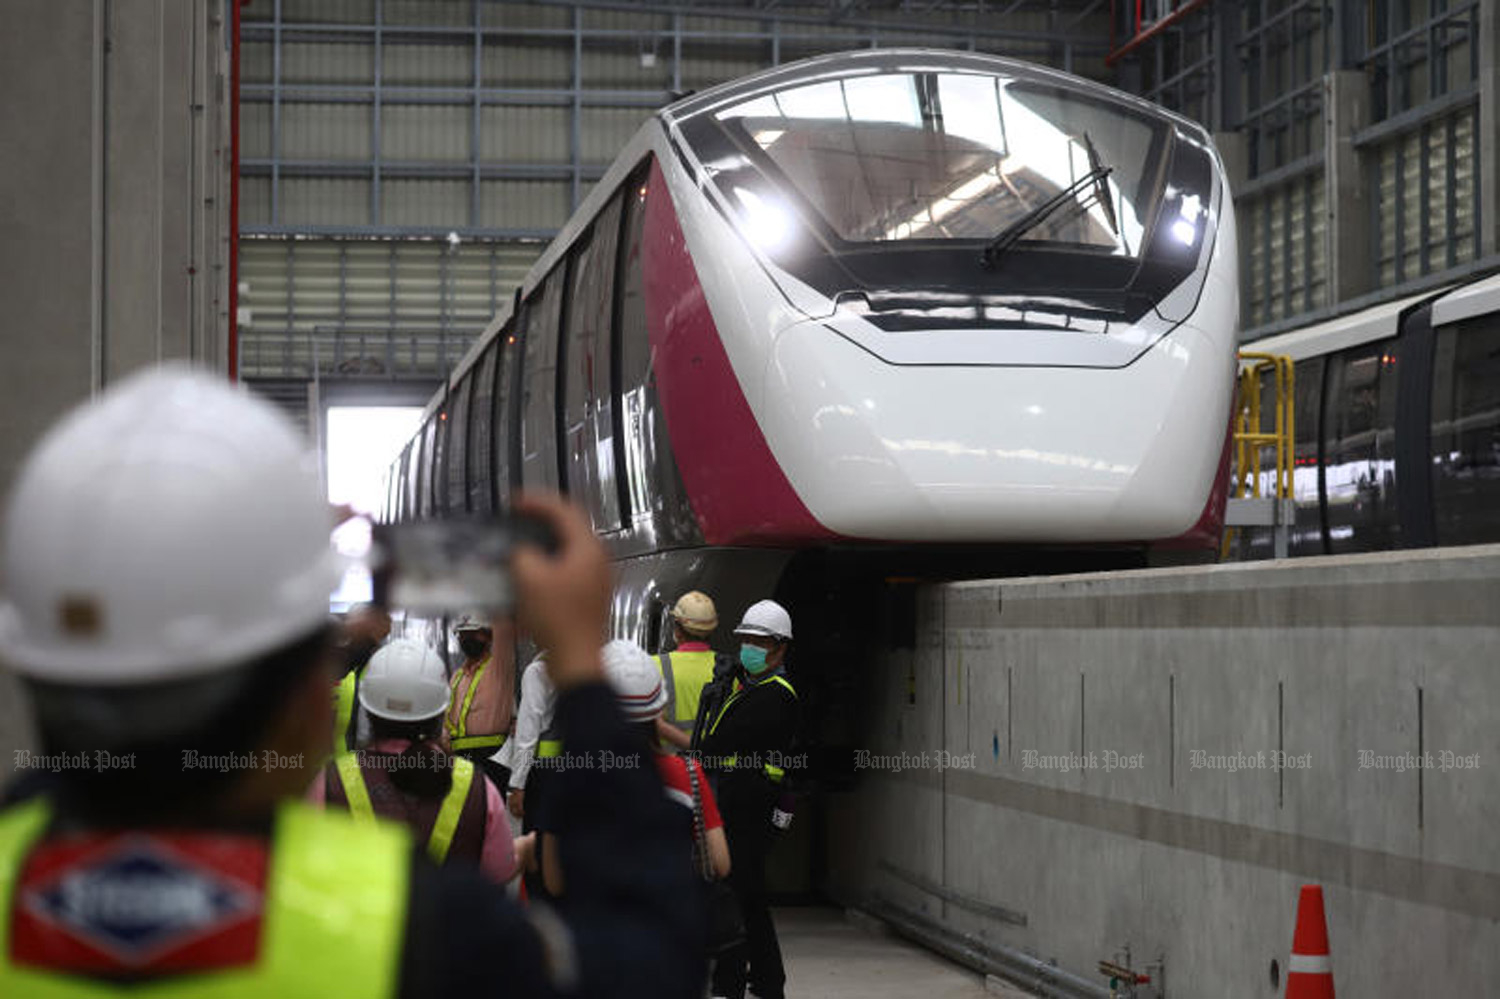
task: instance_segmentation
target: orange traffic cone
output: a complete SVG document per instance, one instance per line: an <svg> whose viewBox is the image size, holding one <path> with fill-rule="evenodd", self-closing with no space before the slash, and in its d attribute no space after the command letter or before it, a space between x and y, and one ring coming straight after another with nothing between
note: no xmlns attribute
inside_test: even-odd
<svg viewBox="0 0 1500 999"><path fill-rule="evenodd" d="M1300 892L1291 956L1287 968L1287 982L1285 999L1334 999L1335 994L1322 892L1320 885L1303 885Z"/></svg>

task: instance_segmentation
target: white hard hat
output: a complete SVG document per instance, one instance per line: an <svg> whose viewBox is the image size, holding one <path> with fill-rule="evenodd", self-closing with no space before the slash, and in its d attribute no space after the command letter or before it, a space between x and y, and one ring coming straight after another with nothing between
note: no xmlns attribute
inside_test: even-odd
<svg viewBox="0 0 1500 999"><path fill-rule="evenodd" d="M672 610L672 617L685 631L701 635L711 633L717 626L718 620L715 606L711 598L700 591L695 590L682 595L677 601Z"/></svg>
<svg viewBox="0 0 1500 999"><path fill-rule="evenodd" d="M464 613L453 626L454 633L469 631L492 630L489 620L478 613Z"/></svg>
<svg viewBox="0 0 1500 999"><path fill-rule="evenodd" d="M661 672L656 663L639 645L627 640L615 640L607 643L602 652L604 670L615 691L620 706L627 719L633 722L651 721L660 714L667 700Z"/></svg>
<svg viewBox="0 0 1500 999"><path fill-rule="evenodd" d="M771 600L762 600L748 608L739 624L734 630L735 634L762 635L789 641L792 637L792 627L790 615L781 605Z"/></svg>
<svg viewBox="0 0 1500 999"><path fill-rule="evenodd" d="M325 626L329 594L338 581L340 563L330 547L331 518L314 461L295 428L277 409L220 379L176 365L135 374L69 414L44 437L24 465L9 503L0 573L9 591L0 607L0 656L19 673L65 684L120 685L192 678L239 666Z"/></svg>
<svg viewBox="0 0 1500 999"><path fill-rule="evenodd" d="M416 639L399 638L389 641L374 653L359 681L359 702L371 715L394 721L420 721L438 716L447 710L451 696L444 663L434 650Z"/></svg>

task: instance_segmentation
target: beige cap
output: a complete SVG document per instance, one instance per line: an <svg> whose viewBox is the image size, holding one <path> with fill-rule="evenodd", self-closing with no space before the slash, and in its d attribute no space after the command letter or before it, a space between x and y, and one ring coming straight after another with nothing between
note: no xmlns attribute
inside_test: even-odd
<svg viewBox="0 0 1500 999"><path fill-rule="evenodd" d="M690 591L679 598L672 610L672 617L683 629L694 634L707 635L717 627L718 620L715 606L711 598L700 591Z"/></svg>

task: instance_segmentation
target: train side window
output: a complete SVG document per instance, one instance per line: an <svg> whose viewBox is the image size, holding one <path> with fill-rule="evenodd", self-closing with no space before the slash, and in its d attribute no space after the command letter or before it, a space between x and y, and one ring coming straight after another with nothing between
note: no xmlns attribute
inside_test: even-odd
<svg viewBox="0 0 1500 999"><path fill-rule="evenodd" d="M560 313L566 277L565 268L560 265L552 271L528 301L526 310L527 320L522 342L524 349L521 413L521 484L528 489L558 490L560 486L556 403Z"/></svg>
<svg viewBox="0 0 1500 999"><path fill-rule="evenodd" d="M393 521L399 522L409 519L408 497L409 493L409 471L412 448L410 441L403 449L399 457L398 466L398 471L393 500Z"/></svg>
<svg viewBox="0 0 1500 999"><path fill-rule="evenodd" d="M1336 553L1391 549L1396 546L1397 523L1395 466L1396 342L1394 338L1345 350L1331 358L1325 424L1329 432L1324 470L1329 550Z"/></svg>
<svg viewBox="0 0 1500 999"><path fill-rule="evenodd" d="M425 424L422 431L421 455L417 473L417 518L427 518L433 515L433 479L434 449L438 419L436 412Z"/></svg>
<svg viewBox="0 0 1500 999"><path fill-rule="evenodd" d="M412 520L417 518L419 509L418 496L419 471L422 448L422 428L419 428L408 448L409 452L404 473L404 494L402 502L404 519Z"/></svg>
<svg viewBox="0 0 1500 999"><path fill-rule="evenodd" d="M450 426L449 411L451 400L451 394L435 415L433 445L433 465L431 471L431 495L430 516L440 516L447 511L448 460L449 456L448 442Z"/></svg>
<svg viewBox="0 0 1500 999"><path fill-rule="evenodd" d="M470 511L479 514L490 514L494 508L491 435L493 426L494 373L498 346L498 341L491 343L472 370L471 380L472 386L466 423L468 504Z"/></svg>
<svg viewBox="0 0 1500 999"><path fill-rule="evenodd" d="M522 350L520 331L524 324L524 312L518 311L496 339L495 406L495 431L493 435L493 463L497 502L503 507L520 481L519 468L520 379Z"/></svg>
<svg viewBox="0 0 1500 999"><path fill-rule="evenodd" d="M650 242L662 234L646 225L648 210L656 197L671 199L666 191L654 192L650 189L655 175L649 159L627 184L618 284L619 348L619 404L621 408L623 471L628 487L628 510L633 521L652 523L659 540L690 544L701 543L701 533L682 484L655 383L643 260L652 253Z"/></svg>
<svg viewBox="0 0 1500 999"><path fill-rule="evenodd" d="M1294 422L1293 493L1296 504L1296 517L1290 544L1290 554L1297 556L1323 553L1322 509L1319 494L1319 417L1322 399L1325 358L1318 356L1297 362L1294 373Z"/></svg>
<svg viewBox="0 0 1500 999"><path fill-rule="evenodd" d="M598 215L589 235L576 246L566 323L564 423L568 489L588 510L597 531L616 531L622 526L614 465L614 415L612 381L613 286L621 204L618 195Z"/></svg>
<svg viewBox="0 0 1500 999"><path fill-rule="evenodd" d="M1488 314L1438 328L1435 339L1431 434L1433 491L1439 545L1471 544L1500 541L1500 314Z"/></svg>
<svg viewBox="0 0 1500 999"><path fill-rule="evenodd" d="M445 500L445 511L449 514L460 514L466 512L468 503L467 466L467 448L470 401L474 378L472 371L463 378L450 403L447 422L448 440L446 449L447 465Z"/></svg>

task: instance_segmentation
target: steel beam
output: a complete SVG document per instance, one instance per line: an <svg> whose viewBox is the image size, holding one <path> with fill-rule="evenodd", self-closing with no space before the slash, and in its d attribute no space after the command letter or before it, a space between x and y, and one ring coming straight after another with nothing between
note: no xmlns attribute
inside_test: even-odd
<svg viewBox="0 0 1500 999"><path fill-rule="evenodd" d="M1324 304L1328 305L1354 298L1376 286L1373 273L1379 256L1370 249L1377 233L1372 227L1369 213L1361 209L1368 198L1373 202L1375 193L1366 189L1366 174L1355 139L1369 115L1368 81L1362 72L1347 70L1325 75L1322 82L1324 115L1325 197L1326 224L1324 248L1328 271Z"/></svg>

